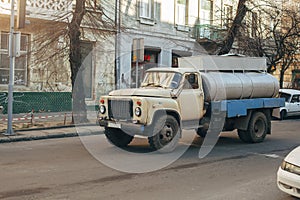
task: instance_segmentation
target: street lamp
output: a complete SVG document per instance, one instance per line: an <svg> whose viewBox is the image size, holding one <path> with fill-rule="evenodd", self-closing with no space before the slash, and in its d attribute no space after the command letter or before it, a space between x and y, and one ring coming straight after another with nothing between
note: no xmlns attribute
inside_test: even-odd
<svg viewBox="0 0 300 200"><path fill-rule="evenodd" d="M14 8L15 4L15 0L11 0L11 9L10 24L9 45L10 70L9 73L8 95L8 104L7 108L8 118L7 129L5 133L3 134L9 136L14 135L14 132L12 127L13 115L13 94L14 78L15 58L16 56L20 56L20 47L21 33L19 32L15 32L14 29L15 10ZM26 2L26 0L18 0L18 13L17 24L18 28L24 28L25 24Z"/></svg>
<svg viewBox="0 0 300 200"><path fill-rule="evenodd" d="M14 79L14 75L15 57L15 53L14 49L15 45L14 26L14 6L15 0L11 0L11 8L10 25L9 44L9 48L10 68L9 76L8 93L8 120L6 133L3 134L8 136L13 135L14 135L14 132L12 126L12 121L13 101L13 93Z"/></svg>

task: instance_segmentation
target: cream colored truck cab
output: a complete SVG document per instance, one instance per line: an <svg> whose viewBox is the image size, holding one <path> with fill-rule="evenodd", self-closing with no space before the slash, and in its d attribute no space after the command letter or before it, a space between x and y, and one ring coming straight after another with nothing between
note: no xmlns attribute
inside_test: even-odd
<svg viewBox="0 0 300 200"><path fill-rule="evenodd" d="M197 129L199 126L199 122L205 113L204 104L204 96L201 77L199 72L192 68L155 68L148 70L142 83L140 88L134 89L125 89L112 91L106 96L100 97L99 114L98 118L100 126L104 126L106 136L110 142L119 147L123 147L129 144L135 135L147 136L150 146L155 150L159 149L167 151L172 151L175 147L181 135L182 129Z"/></svg>

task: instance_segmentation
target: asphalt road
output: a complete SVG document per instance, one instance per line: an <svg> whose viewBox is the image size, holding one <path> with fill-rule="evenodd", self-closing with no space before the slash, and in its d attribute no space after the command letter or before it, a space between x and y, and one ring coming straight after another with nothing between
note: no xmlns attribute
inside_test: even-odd
<svg viewBox="0 0 300 200"><path fill-rule="evenodd" d="M291 200L295 199L276 188L276 172L283 158L291 149L300 144L300 119L295 119L273 122L273 134L260 144L243 144L234 133L223 133L212 152L202 159L198 157L199 149L203 143L202 139L195 137L190 146L187 144L190 137L182 139L179 145L179 149L187 149L185 153L169 165L158 166L153 165L153 171L146 173L128 173L117 171L148 166L156 162L164 161L164 156L156 155L148 155L149 151L146 140L139 138L135 139L126 152L117 150L108 143L103 136L90 136L70 138L54 139L26 142L9 143L0 145L0 199L22 200L27 199L90 199L105 200L116 199L128 200L145 199L161 199L222 200L261 199L280 200ZM138 157L137 161L130 162L125 157L127 152L134 157ZM107 166L118 166L112 168Z"/></svg>

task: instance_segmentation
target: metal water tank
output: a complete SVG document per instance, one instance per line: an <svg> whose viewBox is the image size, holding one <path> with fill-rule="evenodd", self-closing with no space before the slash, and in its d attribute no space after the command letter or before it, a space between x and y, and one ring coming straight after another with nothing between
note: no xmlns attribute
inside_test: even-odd
<svg viewBox="0 0 300 200"><path fill-rule="evenodd" d="M201 73L202 80L205 97L205 101L232 99L262 98L276 97L279 89L279 84L277 79L268 73L252 72L208 72L206 73Z"/></svg>

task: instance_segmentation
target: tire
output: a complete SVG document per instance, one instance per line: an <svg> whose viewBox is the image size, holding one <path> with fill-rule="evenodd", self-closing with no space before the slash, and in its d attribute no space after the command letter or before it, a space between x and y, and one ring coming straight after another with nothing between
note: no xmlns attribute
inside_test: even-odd
<svg viewBox="0 0 300 200"><path fill-rule="evenodd" d="M287 118L287 111L286 110L282 110L280 113L280 119L283 120Z"/></svg>
<svg viewBox="0 0 300 200"><path fill-rule="evenodd" d="M150 146L153 150L157 150L163 153L172 152L176 147L179 140L180 134L180 129L179 125L177 121L173 116L169 115L164 115L159 117L156 121L156 123L153 130L154 132L154 136L148 137L148 141L150 145Z"/></svg>
<svg viewBox="0 0 300 200"><path fill-rule="evenodd" d="M265 139L268 129L268 123L267 118L265 114L261 112L256 112L252 114L252 115L248 125L248 129L245 131L239 130L238 133L241 140L248 143L257 143L261 142Z"/></svg>
<svg viewBox="0 0 300 200"><path fill-rule="evenodd" d="M251 141L250 137L247 131L241 130L239 128L238 133L238 135L240 139L241 140L246 143L250 143Z"/></svg>
<svg viewBox="0 0 300 200"><path fill-rule="evenodd" d="M207 131L209 131L203 128L198 128L196 131L197 135L201 137L201 138L205 138L207 134Z"/></svg>
<svg viewBox="0 0 300 200"><path fill-rule="evenodd" d="M125 133L121 129L109 128L106 127L104 132L106 136L106 137L110 143L118 147L125 147L132 141L134 137Z"/></svg>

